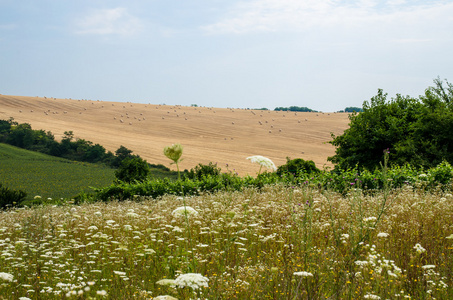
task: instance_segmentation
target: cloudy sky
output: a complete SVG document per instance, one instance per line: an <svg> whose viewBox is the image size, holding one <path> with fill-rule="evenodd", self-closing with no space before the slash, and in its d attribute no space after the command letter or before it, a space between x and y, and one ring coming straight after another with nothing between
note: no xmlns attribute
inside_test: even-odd
<svg viewBox="0 0 453 300"><path fill-rule="evenodd" d="M364 100L369 100L381 88L392 97L397 93L418 97L438 77L453 82L453 1L390 0L386 1L360 0L139 0L118 1L112 0L0 0L0 94L153 103L248 108L287 106L296 105L323 111L337 111L349 106L361 106Z"/></svg>

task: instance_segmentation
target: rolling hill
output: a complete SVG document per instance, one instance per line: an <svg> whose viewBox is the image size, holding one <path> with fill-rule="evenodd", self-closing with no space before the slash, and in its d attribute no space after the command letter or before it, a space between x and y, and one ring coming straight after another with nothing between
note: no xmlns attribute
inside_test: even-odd
<svg viewBox="0 0 453 300"><path fill-rule="evenodd" d="M81 138L103 145L107 150L114 151L122 144L151 163L169 165L170 161L163 155L163 148L174 143L181 143L184 147L183 159L180 168L189 169L200 163L215 162L224 171L229 170L244 175L255 175L259 168L245 158L252 155L263 155L273 160L277 166L286 163L286 157L313 160L319 168L330 165L326 158L334 154L334 147L327 143L331 139L330 133L341 134L348 126L348 113L284 112L226 108L196 107L87 100L59 99L47 97L33 97L0 95L0 119L8 119L12 116L18 123L28 123L35 129L51 131L58 140L63 136L64 131L73 131L76 138Z"/></svg>

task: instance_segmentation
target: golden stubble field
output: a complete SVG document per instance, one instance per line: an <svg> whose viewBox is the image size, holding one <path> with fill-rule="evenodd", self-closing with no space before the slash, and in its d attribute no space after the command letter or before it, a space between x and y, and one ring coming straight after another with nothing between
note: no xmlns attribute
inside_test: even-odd
<svg viewBox="0 0 453 300"><path fill-rule="evenodd" d="M349 125L348 113L303 113L203 107L196 107L87 100L61 99L46 97L32 97L0 95L0 119L6 120L12 117L19 123L30 123L33 129L41 129L52 132L59 141L65 131L73 131L75 137L98 143L113 152L122 144L151 163L169 165L170 161L163 155L163 148L174 143L180 143L184 146L183 160L179 168L189 169L201 163L215 162L224 171L228 170L237 172L241 175L255 175L260 167L249 162L246 157L254 155L262 155L272 159L277 166L284 164L287 157L313 160L319 168L332 165L327 162L327 157L334 154L334 147L327 143L331 139L330 133L341 134Z"/></svg>

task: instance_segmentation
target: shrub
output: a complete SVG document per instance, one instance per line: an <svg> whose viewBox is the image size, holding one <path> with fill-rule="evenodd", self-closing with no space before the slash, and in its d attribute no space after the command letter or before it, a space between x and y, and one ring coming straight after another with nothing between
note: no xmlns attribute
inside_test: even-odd
<svg viewBox="0 0 453 300"><path fill-rule="evenodd" d="M406 97L399 95L387 102L387 96L380 88L377 95L363 103L363 112L351 114L349 128L340 136L332 136L331 144L337 147L335 155L328 159L335 164L336 168L345 170L359 165L359 169L365 168L371 170L377 167L382 159L382 152L385 148L390 150L390 159L394 164L403 165L407 163L413 166L418 166L429 168L437 165L445 160L453 164L453 137L451 133L453 129L453 85L447 82L444 88L442 80L436 79L434 87L430 87L425 91L425 95L418 98Z"/></svg>
<svg viewBox="0 0 453 300"><path fill-rule="evenodd" d="M0 209L3 209L9 207L15 206L19 206L20 204L25 198L27 194L23 191L21 190L15 191L17 190L12 190L6 187L3 187L1 183L0 186Z"/></svg>
<svg viewBox="0 0 453 300"><path fill-rule="evenodd" d="M307 174L315 173L319 173L320 171L312 160L307 160L307 161L301 158L292 159L292 161L288 156L287 158L287 162L283 165L278 167L277 171L277 175L281 176L285 174L286 175L291 175L298 176L302 173L309 173Z"/></svg>
<svg viewBox="0 0 453 300"><path fill-rule="evenodd" d="M221 173L221 168L216 166L218 165L211 162L207 165L201 164L201 163L196 166L186 173L185 176L190 179L195 179L202 180L204 177L209 176L216 177L220 175Z"/></svg>
<svg viewBox="0 0 453 300"><path fill-rule="evenodd" d="M143 181L149 176L150 170L148 163L144 160L138 157L134 157L132 158L128 158L122 161L121 165L115 173L115 176L117 180L126 182Z"/></svg>

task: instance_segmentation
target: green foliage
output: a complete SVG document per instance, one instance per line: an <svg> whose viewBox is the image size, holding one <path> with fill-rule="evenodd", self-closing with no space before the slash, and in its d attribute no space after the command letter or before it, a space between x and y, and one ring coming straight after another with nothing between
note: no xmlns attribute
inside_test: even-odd
<svg viewBox="0 0 453 300"><path fill-rule="evenodd" d="M199 164L184 175L190 179L196 179L201 180L205 177L209 176L216 177L220 175L221 173L221 168L211 162L207 165L201 164L202 163Z"/></svg>
<svg viewBox="0 0 453 300"><path fill-rule="evenodd" d="M117 180L126 182L143 181L148 177L150 173L150 169L148 163L142 159L138 157L131 158L127 158L123 160L120 166L116 172L115 170L115 176Z"/></svg>
<svg viewBox="0 0 453 300"><path fill-rule="evenodd" d="M346 107L343 112L347 112L351 113L356 112L362 112L363 110L362 108L358 107Z"/></svg>
<svg viewBox="0 0 453 300"><path fill-rule="evenodd" d="M289 107L277 107L273 110L276 111L286 111L303 112L317 112L316 110L312 110L312 109L305 107L291 106Z"/></svg>
<svg viewBox="0 0 453 300"><path fill-rule="evenodd" d="M127 158L135 157L138 155L132 155L132 151L123 146L116 150L115 155L111 152L106 152L106 149L102 146L83 139L75 139L73 131L65 131L62 139L60 143L56 141L52 133L41 130L33 130L28 123L19 124L11 118L8 121L4 120L0 120L0 142L6 143L12 145L25 149L64 158L71 160L93 163L101 163L115 168L119 167L122 161Z"/></svg>
<svg viewBox="0 0 453 300"><path fill-rule="evenodd" d="M396 189L408 186L428 191L443 190L452 190L453 168L449 163L444 162L435 167L425 170L417 170L409 165L395 166L387 169L377 168L373 171L366 170L360 170L356 167L347 170L321 171L316 169L311 172L306 172L302 169L295 173L286 172L283 168L281 174L274 172L265 172L260 174L255 178L250 176L242 177L229 173L222 173L213 175L200 172L200 177L196 176L197 172L193 170L193 178L186 176L181 180L172 180L168 178L159 178L151 179L141 182L120 182L104 188L97 189L94 198L105 201L115 199L121 200L130 199L139 196L143 196L156 198L167 194L180 195L198 195L202 193L212 193L225 190L239 191L250 187L261 189L268 185L281 184L279 185L308 187L326 191L333 191L345 195L352 191L358 190L363 192L372 194L385 189ZM216 167L212 163L210 167Z"/></svg>
<svg viewBox="0 0 453 300"><path fill-rule="evenodd" d="M453 115L453 85L447 82L447 88L443 87L443 82L438 79L434 81L437 86L428 88L423 96L418 99L399 95L387 102L387 96L381 89L369 102L365 101L363 105L363 110L360 114L354 113L350 115L350 126L341 136L332 136L331 144L337 147L335 155L328 159L335 164L336 168L345 170L357 166L361 169L367 169L371 170L377 167L382 159L382 152L385 148L390 150L390 160L393 164L402 165L407 164L428 168L435 166L444 161L453 163Z"/></svg>
<svg viewBox="0 0 453 300"><path fill-rule="evenodd" d="M114 170L103 165L72 161L18 148L10 145L0 143L0 182L6 187L16 190L21 190L25 191L27 195L27 200L32 200L35 195L39 195L44 199L50 198L55 199L66 198L70 198L83 191L88 192L92 191L91 187L96 187L105 186L111 183L114 179Z"/></svg>
<svg viewBox="0 0 453 300"><path fill-rule="evenodd" d="M286 164L279 166L277 170L277 176L290 175L298 176L302 173L309 173L307 174L315 173L319 173L320 171L312 160L307 161L301 158L292 159L292 161L288 156Z"/></svg>
<svg viewBox="0 0 453 300"><path fill-rule="evenodd" d="M0 209L2 209L6 208L20 205L21 202L25 199L26 195L25 191L20 190L16 191L17 190L12 190L6 187L3 187L1 183L0 184Z"/></svg>

